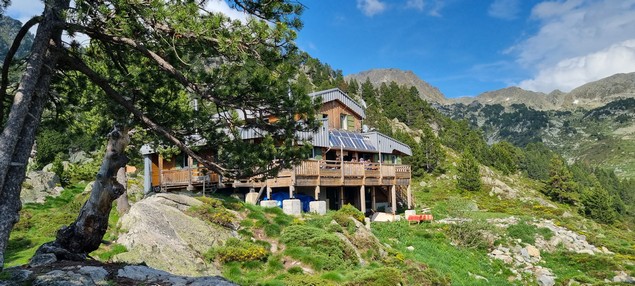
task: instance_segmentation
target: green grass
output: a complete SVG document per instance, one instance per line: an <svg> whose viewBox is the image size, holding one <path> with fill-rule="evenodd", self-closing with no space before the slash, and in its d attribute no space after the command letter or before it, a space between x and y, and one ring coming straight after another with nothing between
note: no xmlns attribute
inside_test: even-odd
<svg viewBox="0 0 635 286"><path fill-rule="evenodd" d="M452 285L510 285L506 278L510 274L503 264L497 261L490 261L485 250L469 249L452 246L449 241L437 226L424 224L413 226L409 226L405 221L396 223L373 223L373 232L382 242L390 244L407 258L422 262L439 272L443 276L450 277ZM474 279L469 273L486 277L488 281ZM407 246L414 246L414 251L407 251Z"/></svg>
<svg viewBox="0 0 635 286"><path fill-rule="evenodd" d="M15 225L10 237L8 246L5 253L6 267L10 267L19 265L26 264L41 244L54 240L57 230L62 226L67 225L75 220L83 203L86 199L88 195L81 195L85 185L75 185L66 188L60 196L54 198L49 196L43 204L25 204L20 213L20 221Z"/></svg>
<svg viewBox="0 0 635 286"><path fill-rule="evenodd" d="M613 256L580 254L562 251L551 253L543 253L544 266L550 268L557 277L556 281L565 284L571 279L585 283L602 283L606 279L612 279L615 274L614 271L624 270L620 264L616 263L616 259Z"/></svg>

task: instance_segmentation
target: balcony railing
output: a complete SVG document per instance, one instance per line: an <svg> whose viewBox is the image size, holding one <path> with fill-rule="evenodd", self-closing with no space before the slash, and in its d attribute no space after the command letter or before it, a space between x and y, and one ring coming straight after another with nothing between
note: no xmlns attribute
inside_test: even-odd
<svg viewBox="0 0 635 286"><path fill-rule="evenodd" d="M409 185L411 176L411 166L407 165L393 164L385 164L366 162L356 162L325 160L306 160L290 169L281 170L275 178L267 180L273 184L271 185L281 187L290 185L307 186L314 186L323 185L327 186L344 185ZM174 187L192 185L202 185L204 182L212 184L220 183L218 174L210 172L205 175L202 168L189 168L178 170L165 170L161 172L161 181L163 187Z"/></svg>

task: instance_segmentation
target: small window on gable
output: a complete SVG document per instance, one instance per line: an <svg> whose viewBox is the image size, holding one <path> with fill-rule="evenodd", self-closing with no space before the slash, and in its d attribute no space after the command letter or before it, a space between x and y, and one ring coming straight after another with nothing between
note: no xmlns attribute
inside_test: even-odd
<svg viewBox="0 0 635 286"><path fill-rule="evenodd" d="M348 130L348 124L347 115L345 114L340 114L340 128L343 130Z"/></svg>

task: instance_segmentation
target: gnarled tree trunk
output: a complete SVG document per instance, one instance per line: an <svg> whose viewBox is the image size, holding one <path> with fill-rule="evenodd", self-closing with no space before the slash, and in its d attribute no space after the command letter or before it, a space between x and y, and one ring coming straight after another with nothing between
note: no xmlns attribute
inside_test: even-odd
<svg viewBox="0 0 635 286"><path fill-rule="evenodd" d="M4 255L12 228L19 218L18 212L21 208L20 196L21 186L25 176L26 167L40 120L43 108L48 99L48 92L51 79L55 71L59 55L50 48L55 45L60 45L62 31L59 24L63 21L64 10L68 9L70 0L53 0L46 3L43 17L38 28L24 74L21 78L18 89L5 126L0 136L0 271L4 265Z"/></svg>
<svg viewBox="0 0 635 286"><path fill-rule="evenodd" d="M87 258L89 253L97 249L100 245L108 226L108 220L113 202L125 191L125 187L116 180L118 170L126 165L128 159L124 152L129 142L128 133L116 126L108 135L109 139L106 153L92 189L90 197L82 207L75 222L58 230L55 241L46 243L39 248L35 255L50 253L54 254L58 260L83 260Z"/></svg>

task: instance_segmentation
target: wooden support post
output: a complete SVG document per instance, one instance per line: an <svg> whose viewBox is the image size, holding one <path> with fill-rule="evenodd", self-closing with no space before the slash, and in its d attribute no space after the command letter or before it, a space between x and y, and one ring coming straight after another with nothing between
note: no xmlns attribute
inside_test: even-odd
<svg viewBox="0 0 635 286"><path fill-rule="evenodd" d="M162 192L163 190L164 183L163 178L163 157L160 153L158 159L159 178L159 185Z"/></svg>
<svg viewBox="0 0 635 286"><path fill-rule="evenodd" d="M376 188L374 185L371 190L371 207L373 211L375 211L377 210L376 203Z"/></svg>
<svg viewBox="0 0 635 286"><path fill-rule="evenodd" d="M320 188L319 184L318 186L315 187L314 194L315 194L314 198L315 200L319 200Z"/></svg>
<svg viewBox="0 0 635 286"><path fill-rule="evenodd" d="M394 185L392 185L391 190L391 207L393 216L395 214L396 214L397 205L396 202L396 186Z"/></svg>
<svg viewBox="0 0 635 286"><path fill-rule="evenodd" d="M293 199L294 197L294 193L295 189L294 185L290 185L289 188L289 193L290 199Z"/></svg>
<svg viewBox="0 0 635 286"><path fill-rule="evenodd" d="M341 209L344 205L344 187L342 186L340 187L339 198L339 208Z"/></svg>
<svg viewBox="0 0 635 286"><path fill-rule="evenodd" d="M365 187L363 184L360 188L360 193L359 197L360 201L360 210L362 213L366 213L366 204L365 191Z"/></svg>
<svg viewBox="0 0 635 286"><path fill-rule="evenodd" d="M267 199L270 200L271 200L271 197L272 189L268 183L267 183L266 187L267 195Z"/></svg>
<svg viewBox="0 0 635 286"><path fill-rule="evenodd" d="M414 207L412 199L412 192L410 184L407 187L407 201L408 209L412 209Z"/></svg>

